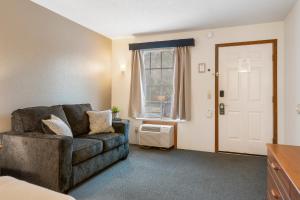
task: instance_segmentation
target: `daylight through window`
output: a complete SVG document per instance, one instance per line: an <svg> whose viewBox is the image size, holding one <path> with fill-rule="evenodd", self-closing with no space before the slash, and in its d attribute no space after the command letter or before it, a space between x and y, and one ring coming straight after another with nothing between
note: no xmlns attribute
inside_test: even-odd
<svg viewBox="0 0 300 200"><path fill-rule="evenodd" d="M170 118L171 104L172 104L173 88L174 64L174 48L163 48L165 49L144 50L142 51L143 63L144 72L142 78L143 79L144 97L145 109L144 117L153 118Z"/></svg>

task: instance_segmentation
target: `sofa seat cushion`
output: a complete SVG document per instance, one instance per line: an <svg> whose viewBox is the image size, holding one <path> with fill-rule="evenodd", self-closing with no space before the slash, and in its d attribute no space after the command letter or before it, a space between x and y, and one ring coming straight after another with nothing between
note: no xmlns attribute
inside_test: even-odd
<svg viewBox="0 0 300 200"><path fill-rule="evenodd" d="M85 135L82 137L86 138L95 139L99 140L103 142L103 151L105 152L117 147L128 142L128 140L125 136L124 134L116 133L97 133L99 134Z"/></svg>
<svg viewBox="0 0 300 200"><path fill-rule="evenodd" d="M73 141L72 163L74 165L89 159L103 152L103 142L99 140L82 138L74 138Z"/></svg>

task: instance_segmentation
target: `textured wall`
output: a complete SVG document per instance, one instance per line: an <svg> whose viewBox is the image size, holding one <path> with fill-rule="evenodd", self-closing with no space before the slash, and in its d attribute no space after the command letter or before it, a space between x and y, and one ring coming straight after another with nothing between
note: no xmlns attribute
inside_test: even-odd
<svg viewBox="0 0 300 200"><path fill-rule="evenodd" d="M300 145L300 115L296 111L296 105L300 103L300 37L300 3L299 0L286 19L285 22L286 49L286 131L285 129L286 135L286 142L289 144Z"/></svg>
<svg viewBox="0 0 300 200"><path fill-rule="evenodd" d="M90 102L96 108L102 109L110 107L111 99L111 40L103 36L91 31L58 15L27 0L1 0L0 3L0 113L0 131L10 130L10 113L14 110L22 107L71 103L79 103Z"/></svg>

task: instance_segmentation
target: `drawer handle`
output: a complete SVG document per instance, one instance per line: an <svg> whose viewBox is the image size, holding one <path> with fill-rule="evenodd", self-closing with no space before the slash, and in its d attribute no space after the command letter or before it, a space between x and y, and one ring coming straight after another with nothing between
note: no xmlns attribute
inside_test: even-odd
<svg viewBox="0 0 300 200"><path fill-rule="evenodd" d="M273 163L271 163L272 170L273 169L277 171L281 169Z"/></svg>
<svg viewBox="0 0 300 200"><path fill-rule="evenodd" d="M272 194L273 198L278 199L280 198L280 195L275 192L273 188L271 191L271 196Z"/></svg>

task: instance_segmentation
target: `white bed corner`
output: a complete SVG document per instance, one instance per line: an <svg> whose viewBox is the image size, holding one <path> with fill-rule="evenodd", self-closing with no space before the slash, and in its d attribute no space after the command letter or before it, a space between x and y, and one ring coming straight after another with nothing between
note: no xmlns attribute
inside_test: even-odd
<svg viewBox="0 0 300 200"><path fill-rule="evenodd" d="M16 179L12 177L6 176L0 176L0 199L3 200L75 200L74 198L68 195L63 194L38 186L31 184L27 182Z"/></svg>

